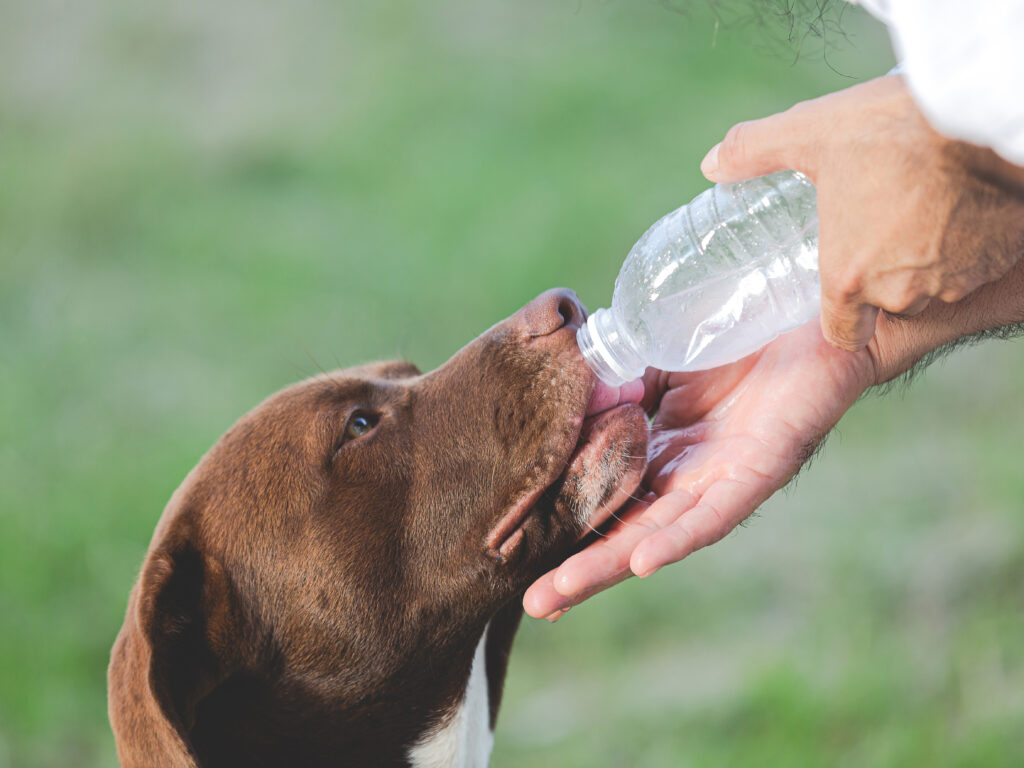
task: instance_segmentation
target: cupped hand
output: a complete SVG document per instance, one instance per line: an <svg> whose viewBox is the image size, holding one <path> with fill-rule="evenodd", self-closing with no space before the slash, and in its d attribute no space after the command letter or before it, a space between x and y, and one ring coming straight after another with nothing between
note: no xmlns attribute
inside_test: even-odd
<svg viewBox="0 0 1024 768"><path fill-rule="evenodd" d="M1001 159L990 150L946 138L935 131L919 111L901 76L887 76L800 104L776 115L735 125L703 161L702 170L711 181L732 182L785 169L800 170L813 180L818 189L820 270L822 291L822 327L826 338L840 349L859 350L873 337L878 308L904 317L918 314L934 299L955 303L980 286L1002 277L1024 255L1024 170Z"/></svg>
<svg viewBox="0 0 1024 768"><path fill-rule="evenodd" d="M787 484L842 415L876 378L875 364L868 349L855 354L835 349L826 342L816 322L776 339L761 351L732 365L696 373L667 373L650 370L645 380L645 407L657 413L653 423L646 480L648 496L619 512L614 527L602 538L536 581L524 596L524 607L530 616L556 618L560 611L634 574L644 576L724 537L775 491Z"/></svg>

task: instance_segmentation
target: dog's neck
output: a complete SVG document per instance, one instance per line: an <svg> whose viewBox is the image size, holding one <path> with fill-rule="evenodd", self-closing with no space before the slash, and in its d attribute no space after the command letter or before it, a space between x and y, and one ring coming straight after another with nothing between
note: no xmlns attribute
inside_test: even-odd
<svg viewBox="0 0 1024 768"><path fill-rule="evenodd" d="M408 756L412 768L483 768L488 764L493 742L493 735L487 666L488 623L475 649L470 674L464 694L453 710L447 713L410 748Z"/></svg>
<svg viewBox="0 0 1024 768"><path fill-rule="evenodd" d="M216 693L199 707L196 725L191 732L200 766L214 768L236 764L263 765L327 766L342 764L427 768L435 766L482 768L488 764L510 651L522 615L521 598L516 598L496 613L484 627L462 628L468 634L416 661L402 678L393 680L384 698L338 709L317 700L306 700L293 694L285 702L262 684L236 684Z"/></svg>
<svg viewBox="0 0 1024 768"><path fill-rule="evenodd" d="M196 704L187 722L167 718L167 701L156 698L151 681L149 647L133 622L127 625L114 650L112 689L126 693L141 691L143 702L112 698L112 710L128 735L121 749L122 761L128 766L162 765L197 768L222 768L235 765L268 766L286 765L322 768L339 765L369 765L400 768L439 766L481 767L487 764L513 640L522 617L521 595L517 595L482 623L457 621L447 629L447 642L423 647L377 696L333 699L324 691L339 690L369 676L385 674L383 670L350 668L343 681L326 677L285 685L265 660L250 670L234 673ZM268 662L281 665L276 654ZM128 612L134 616L134 601Z"/></svg>
<svg viewBox="0 0 1024 768"><path fill-rule="evenodd" d="M407 757L412 768L431 768L443 766L455 766L459 768L481 768L488 764L493 741L494 729L503 694L505 680L511 648L523 614L520 594L498 611L486 626L476 647L464 694L454 707L446 712L421 734L416 743L409 749Z"/></svg>

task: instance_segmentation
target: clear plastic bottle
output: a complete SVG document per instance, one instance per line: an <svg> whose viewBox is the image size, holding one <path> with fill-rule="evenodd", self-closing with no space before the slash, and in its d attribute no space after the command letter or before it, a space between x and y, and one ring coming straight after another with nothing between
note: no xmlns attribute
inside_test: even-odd
<svg viewBox="0 0 1024 768"><path fill-rule="evenodd" d="M611 309L597 309L577 333L578 347L593 370L609 385L617 386L640 376L649 365L667 371L696 371L733 362L759 349L780 335L808 322L819 314L820 290L817 260L818 220L815 188L807 177L791 170L736 183L716 185L656 222L632 248L616 280Z"/></svg>

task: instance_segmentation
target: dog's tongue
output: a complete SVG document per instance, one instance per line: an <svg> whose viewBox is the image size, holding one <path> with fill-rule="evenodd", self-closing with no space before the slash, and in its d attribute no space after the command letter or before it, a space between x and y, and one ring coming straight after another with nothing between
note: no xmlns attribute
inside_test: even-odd
<svg viewBox="0 0 1024 768"><path fill-rule="evenodd" d="M599 379L588 405L585 415L590 416L610 409L625 403L638 403L642 400L644 393L643 381L639 379L629 382L619 387L611 387Z"/></svg>

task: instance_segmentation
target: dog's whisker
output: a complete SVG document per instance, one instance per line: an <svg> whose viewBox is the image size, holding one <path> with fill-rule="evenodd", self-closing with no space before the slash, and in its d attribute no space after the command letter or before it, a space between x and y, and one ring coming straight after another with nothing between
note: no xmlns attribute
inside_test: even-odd
<svg viewBox="0 0 1024 768"><path fill-rule="evenodd" d="M625 526L632 526L637 524L624 519L617 514L618 507L609 512L610 518ZM607 535L598 531L589 523L589 519L583 519L590 530L607 539ZM596 513L601 513L609 507L610 502L604 502L593 511ZM645 502L643 498L638 497L631 492L626 494L627 499L639 502ZM619 494L624 486L624 480L614 490L611 496L613 498Z"/></svg>
<svg viewBox="0 0 1024 768"><path fill-rule="evenodd" d="M303 345L303 350L307 356L319 370L327 380L329 382L337 384L340 382L324 369L320 364L313 356L305 345Z"/></svg>
<svg viewBox="0 0 1024 768"><path fill-rule="evenodd" d="M603 538L607 538L607 534L603 533L593 526L589 521L585 515L583 519L585 524L590 530L593 533Z"/></svg>
<svg viewBox="0 0 1024 768"><path fill-rule="evenodd" d="M643 497L639 497L632 493L626 493L626 499L638 502L644 502L646 501Z"/></svg>

